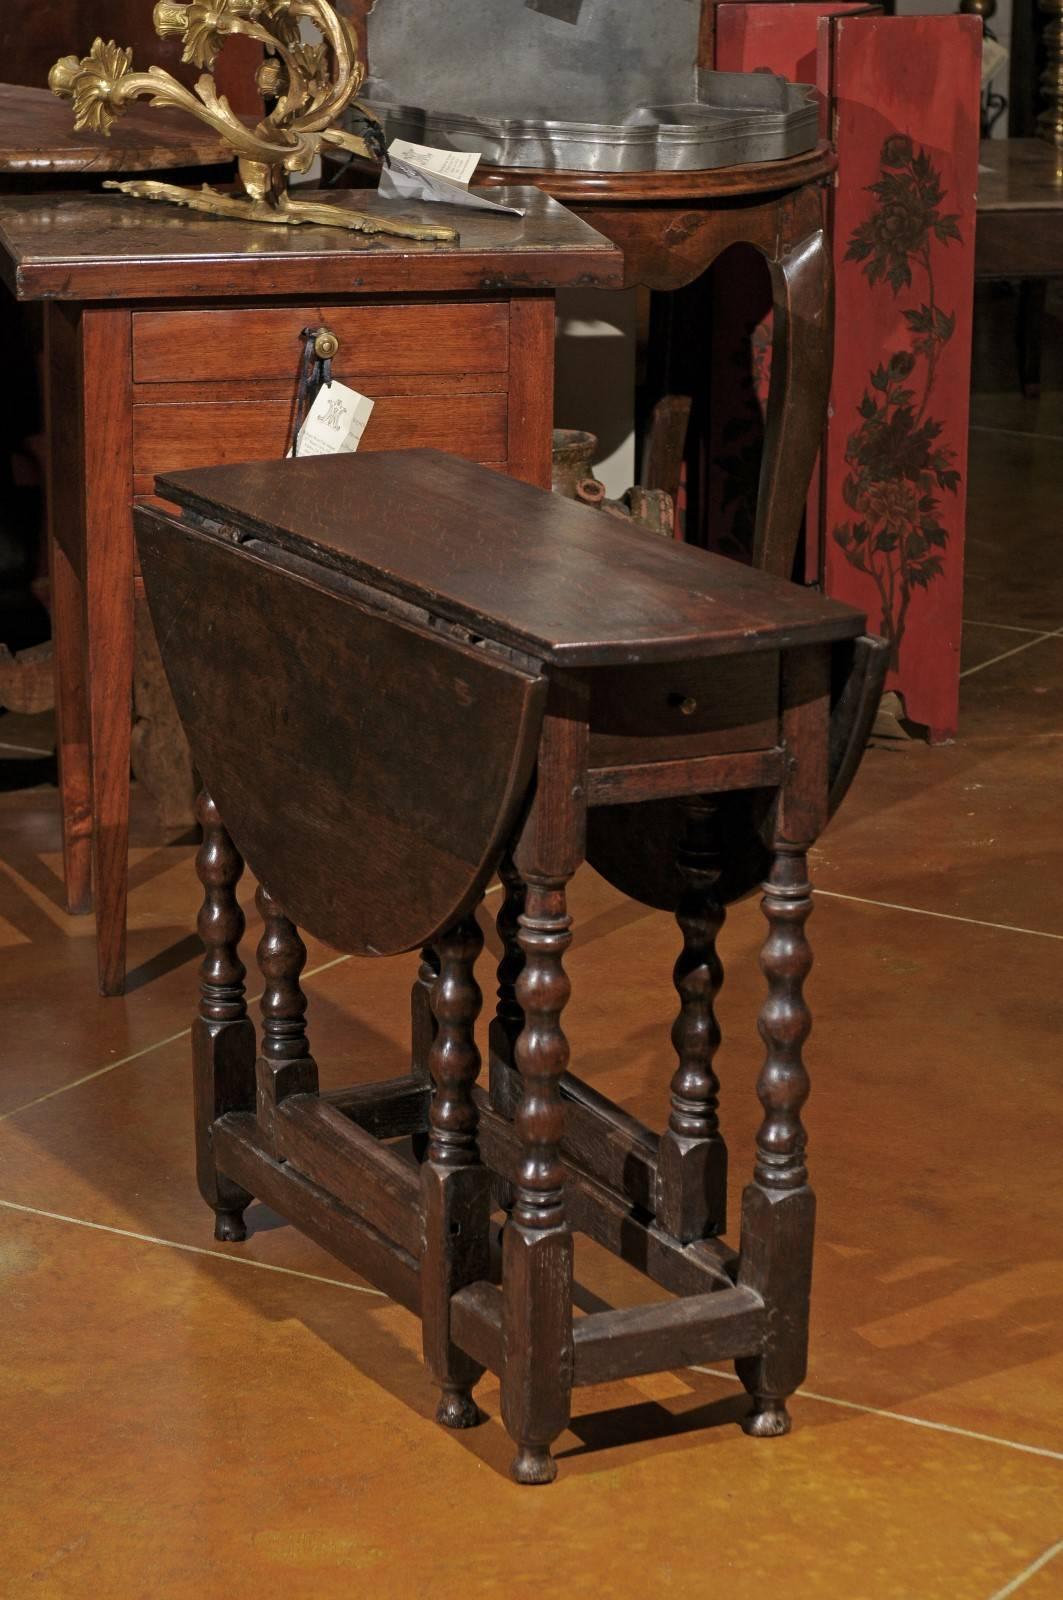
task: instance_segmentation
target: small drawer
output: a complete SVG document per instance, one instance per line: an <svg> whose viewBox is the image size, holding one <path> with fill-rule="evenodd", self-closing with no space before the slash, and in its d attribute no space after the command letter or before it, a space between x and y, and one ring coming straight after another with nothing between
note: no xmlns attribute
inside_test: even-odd
<svg viewBox="0 0 1063 1600"><path fill-rule="evenodd" d="M779 737L780 657L776 651L732 657L717 657L701 662L607 668L590 674L590 766L603 767L774 748Z"/></svg>
<svg viewBox="0 0 1063 1600"><path fill-rule="evenodd" d="M147 405L134 408L134 494L153 494L155 474L183 469L282 457L287 443L291 412L291 399L188 405ZM360 445L360 450L390 450L431 447L483 463L506 462L508 402L505 393L404 395L379 398Z"/></svg>
<svg viewBox="0 0 1063 1600"><path fill-rule="evenodd" d="M495 372L509 370L509 305L503 302L364 305L304 305L276 308L199 311L146 311L133 314L133 375L135 383L223 382L237 380L288 380L294 387L303 350L302 329L327 324L341 342L333 373L341 381L354 382L352 375L397 377L405 374Z"/></svg>

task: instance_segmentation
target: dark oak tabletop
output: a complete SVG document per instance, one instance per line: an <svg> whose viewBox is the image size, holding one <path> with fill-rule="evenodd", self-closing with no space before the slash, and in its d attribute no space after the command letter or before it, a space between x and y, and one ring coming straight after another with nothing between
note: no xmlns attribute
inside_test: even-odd
<svg viewBox="0 0 1063 1600"><path fill-rule="evenodd" d="M371 453L221 467L161 476L157 487L166 500L351 576L357 581L559 667L685 660L854 637L865 630L865 616L852 608L713 554L626 527L617 519L437 451Z"/></svg>
<svg viewBox="0 0 1063 1600"><path fill-rule="evenodd" d="M299 196L330 200L352 209L456 227L462 235L458 243L423 243L326 227L259 224L206 216L166 204L110 194L7 197L0 201L0 278L22 300L128 301L165 298L188 300L220 296L308 295L365 292L470 291L495 292L568 286L617 287L622 283L623 257L616 247L565 208L536 189L508 189L502 197L527 209L524 217L414 201L385 200L375 190Z"/></svg>
<svg viewBox="0 0 1063 1600"><path fill-rule="evenodd" d="M47 89L0 83L0 172L33 177L144 172L162 169L232 164L233 150L187 115L164 108L131 107L108 136L75 130L72 105L60 101Z"/></svg>

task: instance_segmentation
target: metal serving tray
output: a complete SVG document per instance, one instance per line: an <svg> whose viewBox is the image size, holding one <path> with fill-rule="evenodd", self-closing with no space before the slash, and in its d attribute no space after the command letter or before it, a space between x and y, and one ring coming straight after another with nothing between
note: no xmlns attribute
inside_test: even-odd
<svg viewBox="0 0 1063 1600"><path fill-rule="evenodd" d="M813 147L819 131L815 89L766 74L697 71L699 5L689 0L565 0L452 0L427 6L420 0L377 0L368 18L370 76L364 96L386 123L388 136L482 155L487 161L508 167L603 172L695 170L793 156Z"/></svg>
<svg viewBox="0 0 1063 1600"><path fill-rule="evenodd" d="M545 118L487 117L385 104L371 96L372 107L385 122L388 139L400 138L445 149L480 153L487 162L508 168L606 172L698 170L791 157L814 147L818 131L818 109L813 86L792 84L769 74L703 73L703 99L692 103L638 106L620 123L584 123Z"/></svg>

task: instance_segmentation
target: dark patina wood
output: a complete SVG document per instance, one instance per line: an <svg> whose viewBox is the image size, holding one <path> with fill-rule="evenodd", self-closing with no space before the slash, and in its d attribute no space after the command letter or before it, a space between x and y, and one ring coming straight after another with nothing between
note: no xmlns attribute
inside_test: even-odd
<svg viewBox="0 0 1063 1600"><path fill-rule="evenodd" d="M610 526L597 513L432 452L174 474L159 489L183 514L153 506L136 514L144 581L194 755L215 796L202 804L209 1027L237 1029L235 1053L197 1035L197 1105L204 1195L235 1237L249 1195L257 1195L422 1317L424 1357L440 1389L438 1421L459 1429L481 1420L472 1389L484 1370L497 1371L517 1482L543 1485L557 1474L551 1448L568 1423L572 1388L688 1363L732 1359L753 1400L745 1430L766 1437L788 1429L787 1401L805 1373L814 1207L804 1156L808 880L807 853L828 820L832 774L854 769L874 662L860 613L704 552ZM662 860L662 832L677 890L675 1069L659 1137L570 1072L567 883L587 854L587 815L642 814L645 859ZM394 1082L319 1095L299 976L305 952L292 917L324 941L365 954L423 947L413 1009L412 1072ZM737 1251L724 1242L726 1157L718 1122L720 1035L715 1015L727 858L754 828L765 854L761 1122ZM573 1234L581 1230L679 1298L573 1318ZM234 892L244 853L262 880L263 1037L254 1106L253 1042L246 1041ZM489 1032L490 1092L478 1088L481 932L475 914L489 871L502 875L497 1008ZM695 681L709 709L670 717L668 695ZM500 1264L492 1251L491 1195L506 1208ZM634 710L626 722L618 709L617 672L628 674ZM314 673L328 673L328 716L314 700ZM706 737L721 741L718 754L682 754ZM677 848L668 833L673 806L683 822ZM604 739L612 765L593 766ZM381 1141L409 1136L405 1154Z"/></svg>

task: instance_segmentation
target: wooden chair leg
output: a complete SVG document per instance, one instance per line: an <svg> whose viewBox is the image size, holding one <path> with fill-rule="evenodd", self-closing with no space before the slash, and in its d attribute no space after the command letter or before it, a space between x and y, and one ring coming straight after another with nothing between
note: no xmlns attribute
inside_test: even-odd
<svg viewBox="0 0 1063 1600"><path fill-rule="evenodd" d="M722 870L713 835L716 807L709 801L694 800L687 803L685 836L677 857L684 886L676 917L685 940L674 970L674 983L680 998L680 1010L671 1034L679 1062L671 1084L670 1120L660 1142L657 1173L656 1212L658 1224L683 1243L721 1234L726 1227L727 1151L719 1129L718 1108L719 1081L712 1066L721 1036L713 1005L723 983L723 970L715 945L726 915L715 891Z"/></svg>
<svg viewBox="0 0 1063 1600"><path fill-rule="evenodd" d="M217 1170L210 1130L218 1117L234 1111L251 1111L255 1103L255 1030L247 1014L244 980L246 971L239 955L239 944L245 930L245 919L235 892L244 870L243 861L227 832L212 798L203 790L195 813L204 833L195 866L205 894L197 925L205 950L201 971L201 1001L192 1030L197 1176L201 1195L215 1213L215 1239L236 1243L247 1237L242 1213L253 1197Z"/></svg>
<svg viewBox="0 0 1063 1600"><path fill-rule="evenodd" d="M791 1424L786 1402L805 1376L815 1205L805 1162L806 1135L800 1117L810 1086L801 1051L811 1027L811 1016L803 996L803 983L813 963L804 928L812 907L805 846L795 844L778 844L762 904L769 928L761 959L769 991L758 1024L767 1051L757 1091L765 1114L757 1136L755 1177L744 1193L738 1283L759 1293L772 1311L768 1346L757 1356L737 1361L736 1371L755 1402L743 1425L745 1433L768 1438L788 1433Z"/></svg>
<svg viewBox="0 0 1063 1600"><path fill-rule="evenodd" d="M490 1175L480 1160L477 1138L478 1113L471 1095L482 1061L473 1034L483 997L474 975L475 962L483 946L483 936L475 917L469 917L446 932L438 942L439 972L431 993L436 1032L428 1057L436 1092L431 1105L428 1154L421 1168L425 1240L421 1269L421 1314L425 1361L442 1389L436 1420L450 1428L468 1428L482 1420L471 1391L485 1369L451 1341L450 1300L455 1291L489 1277Z"/></svg>
<svg viewBox="0 0 1063 1600"><path fill-rule="evenodd" d="M256 906L264 921L263 933L257 949L257 961L265 982L261 1001L262 1021L262 1045L255 1069L258 1123L268 1145L277 1155L274 1128L276 1108L291 1095L318 1092L318 1068L311 1053L306 1024L307 999L299 981L308 956L297 929L262 884L256 892Z"/></svg>
<svg viewBox="0 0 1063 1600"><path fill-rule="evenodd" d="M571 990L562 959L572 940L566 902L566 877L552 879L528 873L526 905L519 922L524 965L516 984L516 996L526 1020L516 1042L516 1059L524 1088L514 1120L523 1150L514 1208L503 1234L503 1298L504 1369L502 1377L502 1417L518 1449L510 1471L516 1482L541 1485L554 1479L557 1469L549 1448L568 1423L573 1366L572 1321L572 1239L564 1208L564 1171L559 1154L565 1118L559 1085L568 1064L569 1048L560 1020Z"/></svg>

